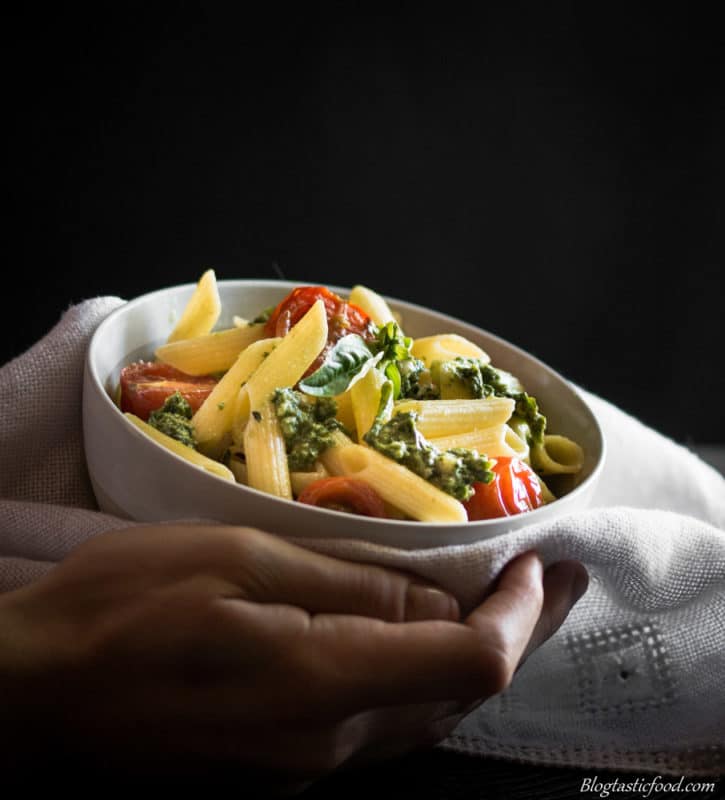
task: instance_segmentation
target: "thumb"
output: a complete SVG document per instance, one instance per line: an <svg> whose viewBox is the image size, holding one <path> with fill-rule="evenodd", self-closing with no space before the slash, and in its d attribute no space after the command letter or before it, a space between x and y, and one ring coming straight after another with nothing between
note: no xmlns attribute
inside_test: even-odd
<svg viewBox="0 0 725 800"><path fill-rule="evenodd" d="M552 636L562 625L575 604L584 594L588 588L589 578L585 567L579 562L567 560L554 563L546 569L543 579L544 598L540 615L519 665L520 667L530 654Z"/></svg>

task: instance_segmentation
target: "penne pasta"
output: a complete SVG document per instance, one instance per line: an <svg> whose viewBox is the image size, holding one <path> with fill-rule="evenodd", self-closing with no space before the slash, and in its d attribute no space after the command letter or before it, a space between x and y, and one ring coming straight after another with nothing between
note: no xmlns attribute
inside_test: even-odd
<svg viewBox="0 0 725 800"><path fill-rule="evenodd" d="M234 481L234 475L227 467L215 460L208 458L199 452L156 429L132 413L126 412L125 417L136 427L156 442L177 455L182 457L190 463L210 473L226 480Z"/></svg>
<svg viewBox="0 0 725 800"><path fill-rule="evenodd" d="M478 346L458 334L442 334L419 338L414 341L411 352L414 357L422 360L429 368L434 361L445 361L452 360L458 357L466 357L478 359L486 363L490 362L489 356Z"/></svg>
<svg viewBox="0 0 725 800"><path fill-rule="evenodd" d="M188 339L207 334L213 329L217 322L221 312L221 303L214 271L210 269L205 272L200 279L178 322L168 338L167 342L174 342L179 340Z"/></svg>
<svg viewBox="0 0 725 800"><path fill-rule="evenodd" d="M542 445L535 444L531 448L531 458L532 466L540 473L544 475L565 474L577 473L582 468L584 455L581 447L570 439L565 436L546 434Z"/></svg>
<svg viewBox="0 0 725 800"><path fill-rule="evenodd" d="M324 304L319 299L269 354L249 379L238 397L233 425L233 441L240 441L251 411L259 408L270 396L276 388L284 388L294 386L321 352L327 341L327 321Z"/></svg>
<svg viewBox="0 0 725 800"><path fill-rule="evenodd" d="M286 447L273 404L270 399L256 408L250 417L244 433L244 447L247 469L247 480L250 487L283 498L292 499L292 490L287 460Z"/></svg>
<svg viewBox="0 0 725 800"><path fill-rule="evenodd" d="M244 350L213 390L192 418L192 423L199 448L208 455L218 457L226 447L227 439L232 427L240 387L245 383L269 354L281 340L277 339L265 339L254 343Z"/></svg>
<svg viewBox="0 0 725 800"><path fill-rule="evenodd" d="M221 312L214 270L203 273L168 341L155 349L156 361L138 361L121 368L119 401L130 422L158 443L203 470L279 498L371 516L455 525L528 511L571 490L584 463L583 449L568 437L549 433L544 413L515 376L490 363L488 355L472 341L453 333L410 339L392 321L398 318L381 295L359 284L350 293L349 302L322 286L298 286L272 308L247 310L251 320L234 315L231 329L213 331ZM281 335L265 339L267 327Z"/></svg>
<svg viewBox="0 0 725 800"><path fill-rule="evenodd" d="M248 476L246 462L237 454L233 454L228 459L228 467L233 474L236 482L244 485L248 485Z"/></svg>
<svg viewBox="0 0 725 800"><path fill-rule="evenodd" d="M539 474L537 477L541 489L542 495L542 499L545 504L555 501L557 497L553 494Z"/></svg>
<svg viewBox="0 0 725 800"><path fill-rule="evenodd" d="M385 379L378 370L372 369L350 389L355 425L358 441L361 441L363 436L371 427L375 420L379 408L381 396L381 389Z"/></svg>
<svg viewBox="0 0 725 800"><path fill-rule="evenodd" d="M423 401L407 400L396 402L393 413L413 412L417 414L417 428L427 438L437 438L465 432L479 428L484 428L505 423L510 417L516 404L510 398L493 396L482 399L440 400Z"/></svg>
<svg viewBox="0 0 725 800"><path fill-rule="evenodd" d="M365 482L375 490L383 500L412 518L424 522L453 523L468 521L465 509L460 502L401 465L366 446L356 444L339 432L335 436L335 445L324 452L320 459L331 474L354 477Z"/></svg>
<svg viewBox="0 0 725 800"><path fill-rule="evenodd" d="M244 349L265 337L264 325L257 324L233 328L161 345L154 353L158 359L188 374L195 375L206 375L229 370Z"/></svg>
<svg viewBox="0 0 725 800"><path fill-rule="evenodd" d="M391 321L397 321L392 311L384 298L369 288L359 285L353 287L349 297L349 302L357 306L365 312L376 325L381 326Z"/></svg>
<svg viewBox="0 0 725 800"><path fill-rule="evenodd" d="M337 412L336 417L347 430L354 434L356 428L356 420L354 414L354 409L352 397L352 389L348 389L347 391L335 397L337 405Z"/></svg>
<svg viewBox="0 0 725 800"><path fill-rule="evenodd" d="M475 450L491 458L502 456L513 457L517 454L506 441L506 432L508 428L505 424L501 424L442 437L433 438L429 440L431 444L442 450L457 448L462 448L470 450Z"/></svg>
<svg viewBox="0 0 725 800"><path fill-rule="evenodd" d="M296 497L306 488L312 483L330 475L320 461L315 466L315 471L305 472L296 471L290 472L290 477L293 495Z"/></svg>
<svg viewBox="0 0 725 800"><path fill-rule="evenodd" d="M505 431L505 442L514 452L518 458L528 463L530 455L529 447L525 439L521 437L507 424Z"/></svg>

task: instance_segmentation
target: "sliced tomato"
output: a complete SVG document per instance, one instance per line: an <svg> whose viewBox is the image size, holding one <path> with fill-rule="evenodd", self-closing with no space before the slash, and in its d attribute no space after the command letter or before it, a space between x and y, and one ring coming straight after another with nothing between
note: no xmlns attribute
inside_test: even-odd
<svg viewBox="0 0 725 800"><path fill-rule="evenodd" d="M192 376L161 362L150 362L140 361L123 368L120 377L120 405L122 411L132 413L146 421L151 412L161 407L167 398L178 391L189 403L193 412L197 410L212 391L217 381L212 376Z"/></svg>
<svg viewBox="0 0 725 800"><path fill-rule="evenodd" d="M298 496L298 501L304 503L320 507L371 517L387 517L383 501L376 491L363 481L342 476L322 478L309 484Z"/></svg>
<svg viewBox="0 0 725 800"><path fill-rule="evenodd" d="M464 504L470 521L480 520L512 515L532 510L543 504L541 485L535 472L523 461L514 457L498 457L493 468L494 480L487 484L478 482L473 484L475 494Z"/></svg>
<svg viewBox="0 0 725 800"><path fill-rule="evenodd" d="M319 299L323 301L329 319L335 312L341 299L324 286L304 286L296 288L275 307L266 324L266 333L271 337L284 337L289 331L304 315L315 302Z"/></svg>
<svg viewBox="0 0 725 800"><path fill-rule="evenodd" d="M367 340L373 339L373 325L369 316L357 306L347 302L324 286L304 286L296 288L275 308L266 324L265 331L269 337L284 337L319 299L323 302L327 313L328 331L327 346L305 374L311 374L320 366L327 352L339 339L348 334L355 333Z"/></svg>

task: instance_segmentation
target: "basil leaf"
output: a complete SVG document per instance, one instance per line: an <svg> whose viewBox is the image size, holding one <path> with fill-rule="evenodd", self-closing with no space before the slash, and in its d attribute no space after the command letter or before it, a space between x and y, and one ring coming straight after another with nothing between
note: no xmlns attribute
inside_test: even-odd
<svg viewBox="0 0 725 800"><path fill-rule="evenodd" d="M370 362L379 360L371 352L362 338L356 334L348 334L340 339L328 353L322 365L313 373L299 382L299 388L308 395L317 396L334 396L346 391L358 376L362 377L362 371L367 366L371 366Z"/></svg>
<svg viewBox="0 0 725 800"><path fill-rule="evenodd" d="M404 336L396 322L391 321L377 329L375 341L373 343L373 349L377 352L383 352L383 361L397 361L406 359L411 357L412 338Z"/></svg>

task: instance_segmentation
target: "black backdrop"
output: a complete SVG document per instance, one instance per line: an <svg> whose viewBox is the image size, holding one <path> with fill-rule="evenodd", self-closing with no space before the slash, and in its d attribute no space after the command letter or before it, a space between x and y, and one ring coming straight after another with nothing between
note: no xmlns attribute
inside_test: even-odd
<svg viewBox="0 0 725 800"><path fill-rule="evenodd" d="M725 442L722 337L723 277L723 33L713 20L662 5L652 14L588 4L548 7L508 4L505 9L425 15L420 6L397 5L395 15L350 10L325 13L312 3L234 18L182 4L167 16L123 5L114 17L26 14L7 25L5 56L9 213L5 300L3 347L3 361L19 353L50 327L68 304L100 293L133 296L165 285L194 280L209 266L220 278L275 277L275 263L287 279L348 285L355 282L462 317L528 349L572 379L615 402L681 442Z"/></svg>

